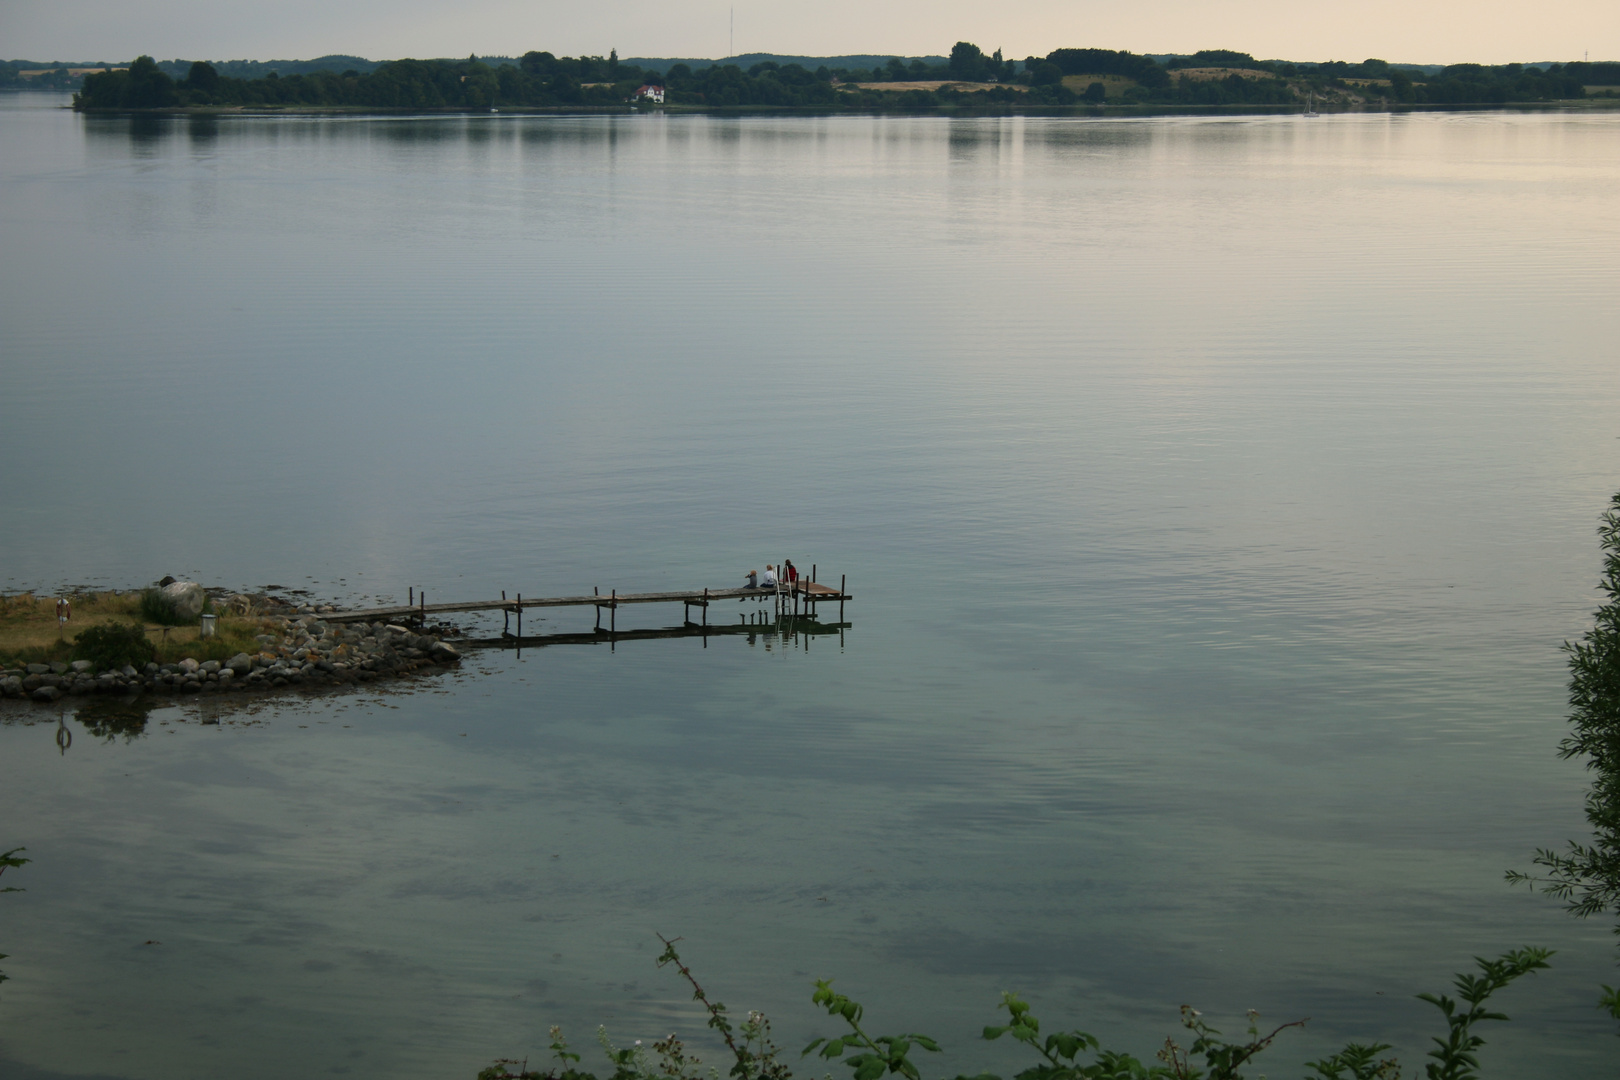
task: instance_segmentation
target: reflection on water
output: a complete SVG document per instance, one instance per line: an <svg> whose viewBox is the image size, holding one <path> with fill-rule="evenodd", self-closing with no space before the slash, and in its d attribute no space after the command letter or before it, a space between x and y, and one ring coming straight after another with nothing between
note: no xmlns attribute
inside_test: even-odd
<svg viewBox="0 0 1620 1080"><path fill-rule="evenodd" d="M1549 837L1581 834L1581 770L1556 759L1566 678L1556 646L1588 624L1592 519L1620 473L1620 305L1620 119L1606 115L1340 117L1104 122L1041 119L521 117L118 119L0 108L0 341L7 410L0 453L29 483L0 518L0 587L191 576L226 587L274 581L350 597L580 594L732 579L783 552L847 569L861 601L858 638L747 624L695 636L620 616L609 648L531 648L531 639L599 640L587 614L524 617L523 644L472 650L461 672L401 691L277 699L207 725L202 703L161 704L137 724L0 723L0 790L6 827L38 857L13 905L0 1066L149 1078L227 1071L268 1078L344 1069L442 1078L545 1046L548 1022L633 1037L702 1031L703 1017L654 970L655 930L684 936L706 982L772 1014L786 1043L817 1028L806 987L824 975L910 1029L952 1034L941 1074L985 1068L975 1036L1002 988L1146 1054L1170 1031L1180 1002L1317 1018L1280 1053L1318 1056L1353 1038L1390 1037L1415 1062L1431 1024L1411 995L1480 956L1528 942L1561 950L1487 1050L1501 1075L1608 1076L1607 1039L1590 988L1612 977L1608 936L1499 881Z"/></svg>
<svg viewBox="0 0 1620 1080"><path fill-rule="evenodd" d="M716 622L712 624L688 622L680 626L617 630L598 627L586 633L561 633L523 634L519 626L494 639L472 639L458 642L458 646L511 648L520 656L524 648L574 644L608 645L612 650L621 642L683 638L698 639L706 649L710 637L744 636L750 647L809 649L814 638L836 637L840 649L847 645L846 632L854 626L852 622L825 622L813 617L777 616L766 610L753 613L739 614L737 624Z"/></svg>
<svg viewBox="0 0 1620 1080"><path fill-rule="evenodd" d="M145 734L148 719L153 712L166 705L150 695L132 697L106 698L94 699L78 707L74 714L88 735L108 741L120 738L127 742Z"/></svg>

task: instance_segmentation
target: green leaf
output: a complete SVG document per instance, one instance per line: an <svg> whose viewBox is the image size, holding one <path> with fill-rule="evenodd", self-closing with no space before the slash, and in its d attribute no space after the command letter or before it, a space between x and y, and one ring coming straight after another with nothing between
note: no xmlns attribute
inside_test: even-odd
<svg viewBox="0 0 1620 1080"><path fill-rule="evenodd" d="M855 1080L880 1080L887 1068L887 1061L879 1055L867 1053L847 1059L847 1063L853 1067Z"/></svg>
<svg viewBox="0 0 1620 1080"><path fill-rule="evenodd" d="M827 1041L824 1037L818 1037L805 1047L801 1053L801 1057L809 1055L813 1051L822 1044Z"/></svg>
<svg viewBox="0 0 1620 1080"><path fill-rule="evenodd" d="M828 1059L831 1059L842 1055L844 1048L844 1039L833 1039L827 1043L821 1052L821 1056Z"/></svg>

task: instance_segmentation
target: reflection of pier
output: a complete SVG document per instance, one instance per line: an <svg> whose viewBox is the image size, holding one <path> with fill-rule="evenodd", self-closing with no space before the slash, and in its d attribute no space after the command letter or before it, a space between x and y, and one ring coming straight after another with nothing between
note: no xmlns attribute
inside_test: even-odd
<svg viewBox="0 0 1620 1080"><path fill-rule="evenodd" d="M811 638L837 636L839 646L843 645L843 632L853 625L847 622L821 623L807 616L767 619L762 616L754 621L744 620L734 624L713 624L687 621L683 626L620 631L600 628L586 632L519 635L504 630L498 638L458 639L459 646L514 648L518 650L558 645L592 645L609 644L611 649L621 642L679 638L701 638L706 649L709 637L729 636L766 637L797 646L802 643L804 650L809 651Z"/></svg>
<svg viewBox="0 0 1620 1080"><path fill-rule="evenodd" d="M763 587L619 594L615 589L604 595L596 588L589 596L526 598L520 593L510 600L504 592L499 600L426 604L425 594L413 588L409 604L322 614L324 621L337 622L413 620L424 621L431 615L501 611L507 617L503 637L511 637L511 618L516 615L516 636L522 638L522 614L525 609L592 605L596 611L596 632L601 632L602 612L608 610L608 633L616 633L616 613L619 606L639 604L682 603L686 626L708 627L708 608L713 602L725 600L754 601L771 604L774 620L815 619L818 603L835 601L839 604L838 624L843 625L844 603L851 598L847 593L847 578L841 576L838 588L816 582L814 566L809 579ZM693 625L692 608L700 609L700 621ZM688 636L683 630L669 636ZM728 625L723 631L734 632Z"/></svg>

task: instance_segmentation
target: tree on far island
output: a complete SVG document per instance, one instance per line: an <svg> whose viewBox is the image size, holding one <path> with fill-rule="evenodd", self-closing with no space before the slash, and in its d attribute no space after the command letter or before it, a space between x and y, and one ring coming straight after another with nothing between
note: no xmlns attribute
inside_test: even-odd
<svg viewBox="0 0 1620 1080"><path fill-rule="evenodd" d="M192 63L184 81L189 88L205 93L211 94L218 89L220 78L217 70L208 62L199 60Z"/></svg>
<svg viewBox="0 0 1620 1080"><path fill-rule="evenodd" d="M986 73L987 59L979 48L974 44L959 41L952 48L948 63L948 68L952 78L963 81L976 82L983 81Z"/></svg>

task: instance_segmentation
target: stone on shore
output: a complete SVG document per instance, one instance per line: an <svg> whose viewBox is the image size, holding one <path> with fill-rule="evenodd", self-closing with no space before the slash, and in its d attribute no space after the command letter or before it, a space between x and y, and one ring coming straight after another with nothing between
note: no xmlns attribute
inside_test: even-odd
<svg viewBox="0 0 1620 1080"><path fill-rule="evenodd" d="M201 614L207 598L204 588L196 582L176 581L163 587L161 591L163 598L171 604L178 618L189 622L198 618Z"/></svg>

